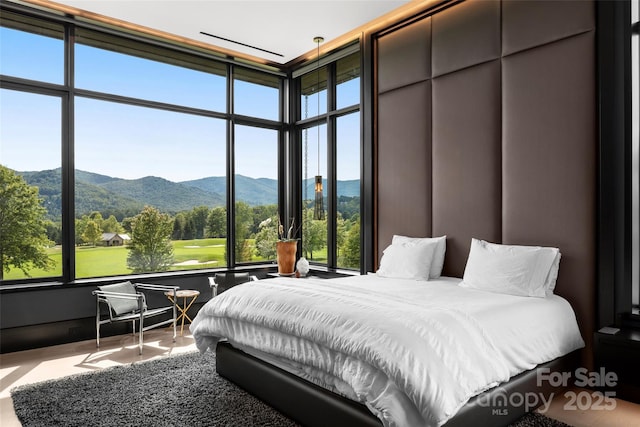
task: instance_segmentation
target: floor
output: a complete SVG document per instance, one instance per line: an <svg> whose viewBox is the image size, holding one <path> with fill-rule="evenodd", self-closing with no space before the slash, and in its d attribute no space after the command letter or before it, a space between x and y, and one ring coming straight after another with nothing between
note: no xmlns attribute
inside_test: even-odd
<svg viewBox="0 0 640 427"><path fill-rule="evenodd" d="M21 426L14 412L9 390L19 385L57 378L77 373L102 369L107 367L160 358L165 356L196 350L193 337L189 335L178 336L176 342L172 343L171 332L165 329L159 329L145 332L145 347L142 357L138 353L137 343L132 334L105 338L101 339L101 348L97 349L93 340L79 342L13 353L0 354L0 426L5 427ZM570 390L574 395L556 395L545 414L575 427L625 427L640 426L640 405L615 399L615 408L611 409L596 408L597 397L587 390L576 389ZM591 403L590 409L582 410L573 407Z"/></svg>
<svg viewBox="0 0 640 427"><path fill-rule="evenodd" d="M166 356L197 350L193 339L186 328L182 337L179 333L174 344L172 340L172 331L167 329L156 329L145 332L143 355L139 355L137 340L132 334L101 338L101 347L97 350L95 340L91 340L12 353L0 354L0 427L20 427L21 425L15 414L10 394L11 389L20 385L67 376L73 374L101 369L108 367L161 358Z"/></svg>

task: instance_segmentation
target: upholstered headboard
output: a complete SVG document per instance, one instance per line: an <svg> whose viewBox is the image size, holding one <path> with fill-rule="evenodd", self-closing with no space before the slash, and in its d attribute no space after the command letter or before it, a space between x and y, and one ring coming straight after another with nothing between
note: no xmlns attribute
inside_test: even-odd
<svg viewBox="0 0 640 427"><path fill-rule="evenodd" d="M462 278L472 236L499 243L560 247L562 258L556 293L570 300L588 346L582 363L591 364L591 342L595 320L596 168L597 140L595 55L595 5L588 1L478 1L468 0L381 32L375 37L376 71L376 191L375 234L378 260L394 233L418 236L448 235L444 274Z"/></svg>

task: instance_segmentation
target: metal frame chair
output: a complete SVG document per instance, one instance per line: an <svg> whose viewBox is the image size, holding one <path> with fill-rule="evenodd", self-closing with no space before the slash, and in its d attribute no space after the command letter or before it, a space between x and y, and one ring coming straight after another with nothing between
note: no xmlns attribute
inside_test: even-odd
<svg viewBox="0 0 640 427"><path fill-rule="evenodd" d="M255 275L251 275L248 273L241 273L227 272L225 273L216 273L215 276L208 277L209 283L212 290L212 298L218 295L218 287L224 287L220 292L228 289L236 285L252 281L259 280Z"/></svg>
<svg viewBox="0 0 640 427"><path fill-rule="evenodd" d="M133 284L127 282L118 284L101 286L91 293L96 296L96 346L100 348L100 328L102 324L132 321L134 336L136 331L136 319L139 324L138 331L139 337L138 342L140 355L142 355L143 347L143 337L144 331L157 327L173 323L173 342L177 341L176 324L177 314L175 304L151 309L147 307L145 294L140 290L163 292L171 292L175 302L176 298L176 292L180 287L150 284ZM145 326L144 319L160 315L172 311L172 318ZM101 315L101 303L108 307L108 318Z"/></svg>

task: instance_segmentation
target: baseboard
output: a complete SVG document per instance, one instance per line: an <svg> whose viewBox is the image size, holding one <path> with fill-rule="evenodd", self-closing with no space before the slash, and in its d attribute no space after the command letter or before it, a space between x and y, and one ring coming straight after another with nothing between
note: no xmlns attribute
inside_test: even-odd
<svg viewBox="0 0 640 427"><path fill-rule="evenodd" d="M58 322L2 329L0 332L0 353L6 353L26 350L92 339L96 337L95 317L90 318L78 319ZM123 324L106 325L101 328L101 336L107 336L118 335L130 332L131 328L130 324Z"/></svg>

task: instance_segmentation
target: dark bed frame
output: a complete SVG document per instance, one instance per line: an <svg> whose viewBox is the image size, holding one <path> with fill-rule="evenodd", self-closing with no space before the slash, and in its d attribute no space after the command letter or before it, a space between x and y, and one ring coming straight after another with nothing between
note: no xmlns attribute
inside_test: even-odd
<svg viewBox="0 0 640 427"><path fill-rule="evenodd" d="M555 293L568 301L574 309L586 347L577 353L540 365L557 372L570 372L578 366L593 369L592 346L595 323L597 167L598 135L595 2L441 1L435 6L381 30L364 33L364 59L374 62L373 72L363 76L374 89L371 99L374 112L365 114L365 120L373 129L373 144L365 143L365 156L373 158L373 212L365 212L363 228L373 230L365 250L365 271L375 271L375 263L395 234L414 236L448 236L443 276L462 277L472 237L503 244L553 246L561 249L562 259ZM308 426L380 426L380 421L364 406L330 392L235 349L226 342L217 347L217 371L298 422ZM547 384L537 387L535 369L513 377L509 382L470 400L446 426L498 426L510 424L526 412L523 406L481 406L479 399L502 402L499 393L552 393Z"/></svg>
<svg viewBox="0 0 640 427"><path fill-rule="evenodd" d="M314 427L381 427L381 421L370 412L366 406L329 391L235 348L226 341L220 341L216 349L216 369L219 374L233 382L289 417L305 426ZM546 380L537 386L537 368L514 376L510 381L473 398L451 419L444 425L448 427L467 427L473 425L480 425L484 427L496 427L508 425L523 416L527 409L516 400L512 401L507 398L515 393L541 393L547 398L561 390L552 388ZM538 366L538 368L549 368L551 372L570 372L575 366L578 353L574 353Z"/></svg>

